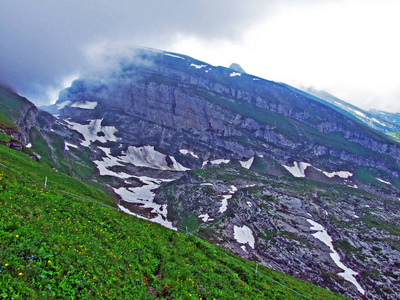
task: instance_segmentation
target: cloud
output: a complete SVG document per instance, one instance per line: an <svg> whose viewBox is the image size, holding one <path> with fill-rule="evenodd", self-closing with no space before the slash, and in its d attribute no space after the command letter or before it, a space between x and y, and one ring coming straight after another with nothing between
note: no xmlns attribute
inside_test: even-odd
<svg viewBox="0 0 400 300"><path fill-rule="evenodd" d="M88 56L95 46L101 44L134 44L164 49L181 36L194 36L211 42L223 39L229 40L240 39L247 27L267 13L267 1L258 0L245 2L238 0L206 1L194 0L155 0L151 1L139 0L135 1L125 0L114 1L98 0L81 1L77 0L62 1L26 0L15 1L9 0L1 0L2 11L5 12L0 20L0 81L10 85L39 104L48 100L45 90L54 90L60 87L66 77L82 72L87 65Z"/></svg>

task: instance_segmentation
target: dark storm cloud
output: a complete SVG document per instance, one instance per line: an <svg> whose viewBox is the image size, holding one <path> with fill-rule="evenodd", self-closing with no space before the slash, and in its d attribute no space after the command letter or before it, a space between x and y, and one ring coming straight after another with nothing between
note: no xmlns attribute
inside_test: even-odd
<svg viewBox="0 0 400 300"><path fill-rule="evenodd" d="M82 71L86 64L85 53L90 46L99 43L125 42L166 49L182 34L208 40L221 39L239 40L245 28L268 14L269 1L259 0L246 1L234 0L217 1L213 0L169 0L109 1L101 0L91 1L71 0L67 1L49 0L0 0L1 15L0 20L0 81L9 85L38 104L45 100L45 90L50 86L57 87L65 76Z"/></svg>

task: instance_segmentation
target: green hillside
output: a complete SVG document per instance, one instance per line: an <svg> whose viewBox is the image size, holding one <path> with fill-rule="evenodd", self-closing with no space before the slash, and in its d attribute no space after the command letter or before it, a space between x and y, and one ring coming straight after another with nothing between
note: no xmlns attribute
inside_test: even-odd
<svg viewBox="0 0 400 300"><path fill-rule="evenodd" d="M159 225L124 214L116 209L112 199L106 194L77 180L56 172L40 163L29 159L25 154L0 145L0 298L7 299L154 299L307 299L334 299L342 297L306 282L242 259L186 233L174 232ZM43 186L47 176L47 187Z"/></svg>

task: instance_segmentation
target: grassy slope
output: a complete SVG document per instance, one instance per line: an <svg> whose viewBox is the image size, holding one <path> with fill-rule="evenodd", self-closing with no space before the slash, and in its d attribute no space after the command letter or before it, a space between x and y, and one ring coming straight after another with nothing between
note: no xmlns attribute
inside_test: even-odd
<svg viewBox="0 0 400 300"><path fill-rule="evenodd" d="M152 297L182 299L200 298L207 299L264 299L268 298L289 299L304 298L271 280L278 281L314 299L335 299L341 297L323 289L276 271L259 266L256 274L254 263L236 257L191 235L174 232L158 225L129 216L110 207L106 207L81 198L90 198L96 201L111 204L107 195L71 178L53 171L39 163L29 159L23 154L0 145L0 163L9 167L0 166L0 298L28 299L37 298L71 299L75 298L114 299L148 299ZM48 177L49 188L43 188L44 174ZM64 193L60 190L68 191L79 196Z"/></svg>

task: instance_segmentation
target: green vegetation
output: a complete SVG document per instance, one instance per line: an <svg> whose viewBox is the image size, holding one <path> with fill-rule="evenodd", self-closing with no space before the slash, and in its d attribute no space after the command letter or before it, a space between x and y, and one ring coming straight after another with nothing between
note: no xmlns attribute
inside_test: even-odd
<svg viewBox="0 0 400 300"><path fill-rule="evenodd" d="M7 117L0 111L0 129L11 129L18 130L18 126L16 125Z"/></svg>
<svg viewBox="0 0 400 300"><path fill-rule="evenodd" d="M67 176L53 171L41 163L29 159L25 154L0 146L0 242L0 299L71 299L75 298L112 299L190 299L194 298L201 299L304 299L286 286L313 299L330 299L343 298L328 291L284 274L259 266L256 274L254 263L234 256L191 235L172 231L156 224L127 215L103 203L111 203L106 194ZM48 176L48 187L44 188L44 176Z"/></svg>

